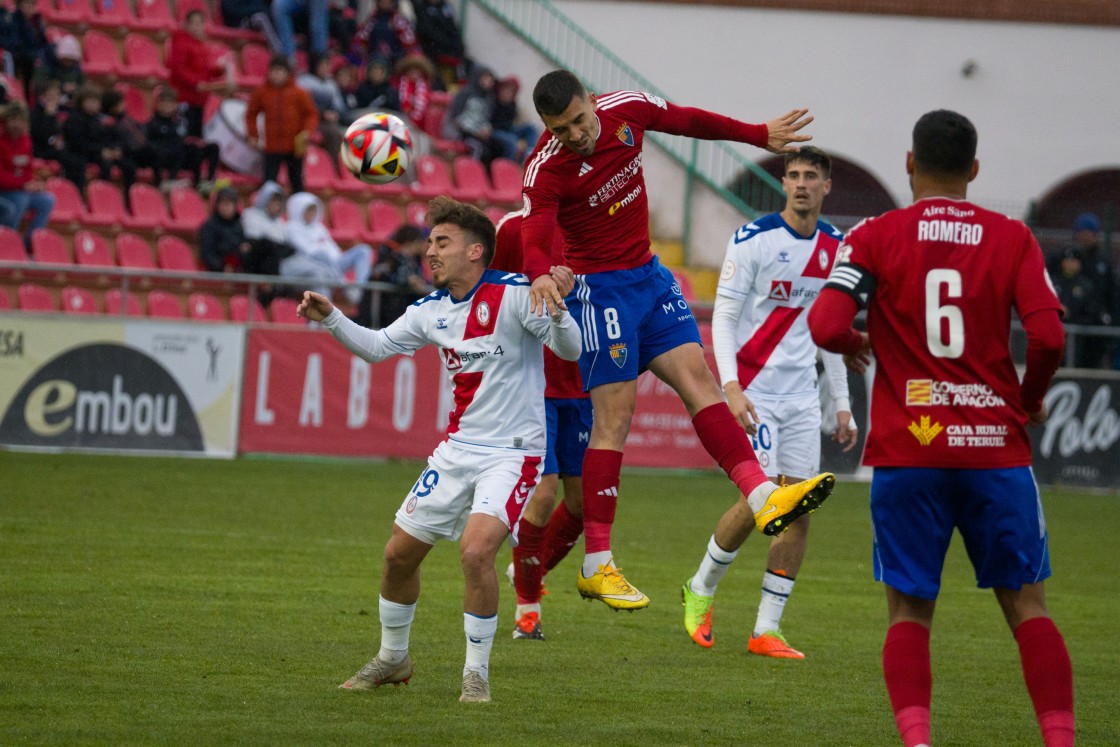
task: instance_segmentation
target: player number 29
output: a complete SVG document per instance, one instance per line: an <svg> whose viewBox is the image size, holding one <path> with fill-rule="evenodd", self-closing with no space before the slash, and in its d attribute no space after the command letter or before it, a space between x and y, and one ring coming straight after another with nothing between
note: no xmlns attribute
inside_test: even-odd
<svg viewBox="0 0 1120 747"><path fill-rule="evenodd" d="M621 335L620 326L618 320L618 311L613 307L608 307L604 309L604 318L606 326L606 334L609 339L618 339Z"/></svg>
<svg viewBox="0 0 1120 747"><path fill-rule="evenodd" d="M955 269L933 269L927 274L925 284L925 297L927 344L932 354L937 357L954 359L962 355L965 343L963 315L959 307L948 303L941 304L942 292L949 299L960 298L962 294L961 274Z"/></svg>

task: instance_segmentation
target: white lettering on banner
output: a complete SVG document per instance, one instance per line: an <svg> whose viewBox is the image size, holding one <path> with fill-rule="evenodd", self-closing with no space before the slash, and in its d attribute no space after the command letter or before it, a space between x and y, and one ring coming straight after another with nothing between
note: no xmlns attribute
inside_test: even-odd
<svg viewBox="0 0 1120 747"><path fill-rule="evenodd" d="M165 436L174 434L178 398L173 396L141 394L134 398L123 390L123 379L119 374L113 377L112 393L101 391L77 391L76 403L75 432L123 434L131 431L146 436L154 427L158 435Z"/></svg>
<svg viewBox="0 0 1120 747"><path fill-rule="evenodd" d="M347 427L351 429L359 429L365 426L368 421L369 406L370 364L354 355L351 357L350 376L347 404Z"/></svg>
<svg viewBox="0 0 1120 747"><path fill-rule="evenodd" d="M322 359L321 354L311 353L308 357L302 394L298 425L305 426L310 424L316 427L321 427L323 422Z"/></svg>
<svg viewBox="0 0 1120 747"><path fill-rule="evenodd" d="M275 421L275 412L267 407L267 403L271 357L269 351L261 351L258 360L258 368L257 387L254 416L255 423L262 425L272 425Z"/></svg>
<svg viewBox="0 0 1120 747"><path fill-rule="evenodd" d="M1041 455L1046 458L1051 457L1056 439L1060 457L1067 458L1078 452L1091 453L1095 451L1107 451L1120 437L1120 415L1109 406L1112 398L1110 385L1100 385L1093 395L1086 410L1083 423L1075 416L1081 397L1080 387L1076 382L1064 381L1053 386L1045 396L1044 402L1050 414L1045 426L1040 446Z"/></svg>
<svg viewBox="0 0 1120 747"><path fill-rule="evenodd" d="M392 413L393 428L399 432L405 432L412 428L414 413L414 405L416 386L416 366L412 358L403 357L398 360L394 376L394 395Z"/></svg>

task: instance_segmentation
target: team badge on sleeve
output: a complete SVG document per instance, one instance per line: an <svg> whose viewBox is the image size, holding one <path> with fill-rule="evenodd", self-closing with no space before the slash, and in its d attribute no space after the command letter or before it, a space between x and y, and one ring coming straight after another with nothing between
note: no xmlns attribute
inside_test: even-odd
<svg viewBox="0 0 1120 747"><path fill-rule="evenodd" d="M727 259L724 264L719 278L724 281L728 281L732 279L736 272L736 263L731 259Z"/></svg>
<svg viewBox="0 0 1120 747"><path fill-rule="evenodd" d="M633 146L635 143L634 137L630 127L628 124L622 124L616 131L616 135L621 142L628 146Z"/></svg>
<svg viewBox="0 0 1120 747"><path fill-rule="evenodd" d="M624 368L627 358L627 347L626 343L615 343L610 346L610 357L619 368Z"/></svg>

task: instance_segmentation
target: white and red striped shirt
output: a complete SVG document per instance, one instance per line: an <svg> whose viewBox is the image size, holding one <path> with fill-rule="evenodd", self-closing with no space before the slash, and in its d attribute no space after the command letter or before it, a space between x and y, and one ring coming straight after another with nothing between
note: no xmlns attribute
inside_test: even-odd
<svg viewBox="0 0 1120 747"><path fill-rule="evenodd" d="M433 292L411 305L400 318L383 330L370 330L353 323L335 309L322 323L353 354L373 363L400 354L408 355L430 343L438 347L453 388L454 410L450 413L446 438L463 446L523 451L531 455L543 455L546 448L542 343L567 361L579 357L581 338L575 322L566 311L555 320L530 312L529 281L524 275L487 270L475 287L462 299L454 299L446 289Z"/></svg>

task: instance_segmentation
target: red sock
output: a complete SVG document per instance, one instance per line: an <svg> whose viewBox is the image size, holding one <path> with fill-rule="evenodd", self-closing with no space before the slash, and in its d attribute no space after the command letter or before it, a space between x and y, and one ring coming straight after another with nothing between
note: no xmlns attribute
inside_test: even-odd
<svg viewBox="0 0 1120 747"><path fill-rule="evenodd" d="M622 458L623 454L619 451L588 448L585 453L583 464L582 485L585 544L586 553L609 551L611 530L615 515Z"/></svg>
<svg viewBox="0 0 1120 747"><path fill-rule="evenodd" d="M906 747L930 743L930 708L932 684L929 644L930 630L917 622L900 622L891 626L888 630L883 649L883 669L886 686L899 733Z"/></svg>
<svg viewBox="0 0 1120 747"><path fill-rule="evenodd" d="M1035 617L1022 622L1013 632L1018 645L1026 685L1034 707L1046 747L1073 747L1075 734L1073 699L1072 666L1063 637L1049 617Z"/></svg>
<svg viewBox="0 0 1120 747"><path fill-rule="evenodd" d="M518 544L513 551L514 569L514 582L517 601L519 605L540 603L543 573L544 569L540 559L545 529L532 524L523 518L519 523Z"/></svg>
<svg viewBox="0 0 1120 747"><path fill-rule="evenodd" d="M768 480L757 460L746 433L725 403L721 402L709 406L698 412L693 419L694 428L703 446L738 487L745 497L755 488Z"/></svg>
<svg viewBox="0 0 1120 747"><path fill-rule="evenodd" d="M578 517L571 514L565 503L561 501L551 516L546 527L541 554L541 560L545 573L551 571L568 553L583 532L583 521L582 516Z"/></svg>

